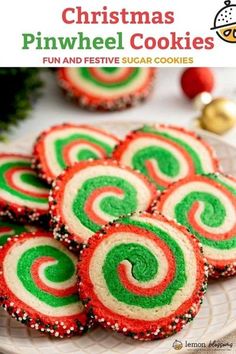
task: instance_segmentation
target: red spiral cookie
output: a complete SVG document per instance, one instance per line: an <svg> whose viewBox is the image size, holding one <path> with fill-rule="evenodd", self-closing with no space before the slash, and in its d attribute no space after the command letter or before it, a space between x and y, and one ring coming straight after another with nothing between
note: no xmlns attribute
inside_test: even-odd
<svg viewBox="0 0 236 354"><path fill-rule="evenodd" d="M129 134L124 141L120 143L114 151L113 158L123 164L139 171L145 175L160 189L165 189L171 184L181 179L196 174L214 172L218 171L219 165L218 161L209 145L201 138L194 133L179 127L170 126L159 124L152 126L147 125Z"/></svg>
<svg viewBox="0 0 236 354"><path fill-rule="evenodd" d="M219 173L217 174L198 175L180 181L174 184L164 191L157 203L156 209L168 217L174 218L179 223L187 227L193 235L197 237L202 244L205 256L209 264L210 276L216 278L220 276L226 277L231 276L236 274L236 179Z"/></svg>
<svg viewBox="0 0 236 354"><path fill-rule="evenodd" d="M37 176L31 167L31 157L17 154L12 154L0 153L0 215L9 217L10 218L17 222L26 223L36 222L48 224L49 216L49 208L48 203L49 189Z"/></svg>
<svg viewBox="0 0 236 354"><path fill-rule="evenodd" d="M90 238L86 247L81 252L81 257L78 266L78 273L80 277L79 287L80 297L89 311L102 326L140 340L149 340L165 338L179 331L190 321L195 317L199 310L207 285L207 279L208 267L204 260L198 241L182 227L160 215L154 216L145 212L144 214L125 217L108 226L103 230Z"/></svg>
<svg viewBox="0 0 236 354"><path fill-rule="evenodd" d="M62 68L58 70L58 79L60 85L68 96L73 98L80 106L93 110L111 111L120 110L132 106L145 99L149 94L152 88L156 69L152 68L128 68L116 67L112 68L106 67L95 68L83 67L74 68Z"/></svg>
<svg viewBox="0 0 236 354"><path fill-rule="evenodd" d="M137 211L141 211L149 209L157 195L155 187L149 183L145 176L126 167L122 167L114 161L109 160L105 161L98 161L91 161L81 162L67 169L53 184L53 188L49 199L50 205L50 209L55 238L62 241L71 249L78 249L83 244L87 242L90 237L104 225L123 215Z"/></svg>
<svg viewBox="0 0 236 354"><path fill-rule="evenodd" d="M53 336L62 338L66 336L70 336L83 333L92 325L92 321L88 319L84 307L78 298L77 289L77 281L76 270L77 258L71 253L59 242L54 239L51 233L42 231L35 233L26 233L17 238L14 238L7 242L0 251L0 300L4 309L14 318L31 328Z"/></svg>
<svg viewBox="0 0 236 354"><path fill-rule="evenodd" d="M103 130L87 125L65 124L52 127L48 130L40 134L34 146L33 157L33 167L37 172L40 177L46 180L50 183L67 167L77 162L92 159L103 159L108 157L112 154L114 147L118 144L119 140L114 135L110 134Z"/></svg>

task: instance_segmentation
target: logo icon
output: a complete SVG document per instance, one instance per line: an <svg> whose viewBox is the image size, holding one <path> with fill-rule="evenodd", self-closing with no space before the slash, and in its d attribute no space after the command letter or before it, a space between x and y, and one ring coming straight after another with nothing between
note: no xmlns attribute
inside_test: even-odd
<svg viewBox="0 0 236 354"><path fill-rule="evenodd" d="M224 2L225 6L216 14L214 21L214 27L210 29L212 30L216 30L216 32L221 39L227 42L232 43L236 43L236 4L231 4L231 0L227 0Z"/></svg>
<svg viewBox="0 0 236 354"><path fill-rule="evenodd" d="M183 343L181 341L177 340L175 340L172 346L175 350L181 350L183 347Z"/></svg>

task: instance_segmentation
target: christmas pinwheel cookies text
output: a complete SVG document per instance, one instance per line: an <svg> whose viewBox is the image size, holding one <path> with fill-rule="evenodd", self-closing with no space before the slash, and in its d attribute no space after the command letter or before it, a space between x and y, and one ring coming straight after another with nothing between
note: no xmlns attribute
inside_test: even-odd
<svg viewBox="0 0 236 354"><path fill-rule="evenodd" d="M85 249L81 251L81 257L78 267L78 272L80 277L79 288L81 298L89 312L93 314L100 325L129 336L135 339L148 340L165 338L179 331L190 321L195 317L199 310L206 289L208 268L205 262L197 239L187 232L185 228L167 220L162 215L154 216L147 213L122 218L91 237Z"/></svg>

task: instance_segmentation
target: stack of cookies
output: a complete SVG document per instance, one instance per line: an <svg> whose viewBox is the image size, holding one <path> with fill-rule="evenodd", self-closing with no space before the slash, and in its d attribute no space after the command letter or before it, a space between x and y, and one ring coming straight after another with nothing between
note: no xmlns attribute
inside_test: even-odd
<svg viewBox="0 0 236 354"><path fill-rule="evenodd" d="M220 168L218 160L211 147L199 136L182 128L158 124L144 127L131 132L122 141L111 133L88 125L63 124L52 128L40 134L33 147L32 156L0 153L0 305L13 317L29 327L59 338L82 334L95 325L99 325L135 339L150 340L165 338L179 331L197 315L207 289L208 277L219 279L236 275L236 179L223 173ZM80 73L86 79L89 74Z"/></svg>

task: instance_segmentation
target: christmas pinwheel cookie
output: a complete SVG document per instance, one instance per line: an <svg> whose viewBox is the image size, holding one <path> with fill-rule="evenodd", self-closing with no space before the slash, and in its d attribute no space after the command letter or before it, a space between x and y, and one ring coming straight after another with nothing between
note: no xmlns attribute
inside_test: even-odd
<svg viewBox="0 0 236 354"><path fill-rule="evenodd" d="M80 297L89 311L102 326L139 340L149 340L165 338L179 331L190 321L195 317L198 312L206 290L208 267L204 260L198 241L183 227L159 215L155 216L147 213L140 215L135 215L122 218L90 238L85 249L81 251L81 257L78 267Z"/></svg>
<svg viewBox="0 0 236 354"><path fill-rule="evenodd" d="M145 176L126 167L122 167L114 161L98 161L91 161L81 162L67 169L53 184L53 189L49 198L52 223L55 238L62 241L71 249L76 250L83 244L87 243L88 239L104 225L123 215L126 215L133 212L146 210L150 208L157 194L155 187L149 183Z"/></svg>
<svg viewBox="0 0 236 354"><path fill-rule="evenodd" d="M70 336L83 333L92 325L92 321L88 319L84 307L78 298L76 285L77 281L76 270L77 258L71 253L59 242L54 239L51 233L42 231L35 233L25 233L17 238L13 238L4 245L0 252L0 299L5 310L14 318L31 328L53 336L62 338L66 336Z"/></svg>
<svg viewBox="0 0 236 354"><path fill-rule="evenodd" d="M217 174L199 175L190 177L174 184L164 191L156 205L156 209L168 217L174 218L181 224L187 227L199 240L202 244L205 256L209 264L210 276L216 278L220 276L225 277L231 276L236 274L236 179L222 174Z"/></svg>
<svg viewBox="0 0 236 354"><path fill-rule="evenodd" d="M0 249L7 241L7 240L13 237L18 236L23 233L25 232L29 232L36 231L36 228L28 225L27 226L14 223L6 221L0 220Z"/></svg>
<svg viewBox="0 0 236 354"><path fill-rule="evenodd" d="M201 173L216 172L219 166L218 161L212 150L208 144L194 133L178 127L162 125L158 124L154 126L145 126L129 134L124 141L120 143L114 152L113 157L122 164L138 170L149 178L151 182L155 184L159 189L165 189L170 184L177 181L182 178L190 176L196 173Z"/></svg>
<svg viewBox="0 0 236 354"><path fill-rule="evenodd" d="M17 222L27 223L38 222L43 224L47 224L49 219L49 209L48 202L49 190L45 184L39 179L31 167L31 158L27 156L15 154L6 154L0 153L0 215L9 217L11 219Z"/></svg>
<svg viewBox="0 0 236 354"><path fill-rule="evenodd" d="M98 129L88 125L62 124L51 128L40 135L35 143L33 155L33 168L36 170L40 177L46 180L50 183L67 167L77 162L90 159L103 159L108 157L112 154L114 147L118 144L119 140L113 135L108 133L102 129Z"/></svg>
<svg viewBox="0 0 236 354"><path fill-rule="evenodd" d="M62 68L58 70L58 79L60 85L68 96L72 98L81 106L93 110L100 110L111 111L120 110L132 106L145 99L149 94L152 88L156 70L153 68L135 68L109 67L91 68L79 67L77 68Z"/></svg>

